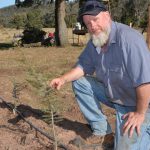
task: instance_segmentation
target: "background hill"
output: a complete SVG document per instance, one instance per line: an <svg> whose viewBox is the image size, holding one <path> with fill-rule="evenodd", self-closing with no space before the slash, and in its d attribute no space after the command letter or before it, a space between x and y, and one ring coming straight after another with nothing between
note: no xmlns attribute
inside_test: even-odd
<svg viewBox="0 0 150 150"><path fill-rule="evenodd" d="M31 7L19 7L19 8L15 6L6 7L2 9L0 9L0 25L4 26L2 27L13 28L24 28L25 24L26 24L28 15L32 13L33 14L37 13L37 16L40 16L40 23L41 23L43 28L46 27L54 27L55 22L54 19L54 13L55 5L53 2L52 4L46 5L35 5ZM66 13L66 22L68 27L71 27L74 22L75 24L77 16L78 12L78 3L76 2L70 3L72 2L68 3L67 2Z"/></svg>
<svg viewBox="0 0 150 150"><path fill-rule="evenodd" d="M31 6L21 7L12 6L1 9L0 10L0 25L7 27L24 28L26 23L28 19L28 14L37 14L38 18L40 15L40 24L44 27L54 27L55 22L54 18L54 14L55 4L53 3L48 3L47 5L43 4L38 5L36 4ZM135 27L141 28L145 28L147 27L148 17L148 5L150 4L150 0L141 0L143 1L136 0L132 1L122 0L109 0L109 6L112 17L115 20L129 25L132 22ZM75 24L77 16L79 5L79 0L73 0L71 1L67 1L66 4L67 5L66 10L66 21L67 27L71 27L74 22Z"/></svg>

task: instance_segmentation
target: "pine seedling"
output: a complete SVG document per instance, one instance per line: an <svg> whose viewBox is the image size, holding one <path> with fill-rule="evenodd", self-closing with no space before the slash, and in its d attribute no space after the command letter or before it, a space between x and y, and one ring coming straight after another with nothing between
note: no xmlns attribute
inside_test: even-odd
<svg viewBox="0 0 150 150"><path fill-rule="evenodd" d="M26 86L26 84L24 83L21 84L21 83L15 81L17 80L13 79L12 83L13 81L13 89L12 93L14 102L14 107L13 112L15 116L16 112L16 109L19 104L20 106L20 101L19 97L20 93Z"/></svg>
<svg viewBox="0 0 150 150"><path fill-rule="evenodd" d="M58 144L58 142L55 130L55 118L54 120L55 116L55 110L53 106L53 104L52 106L49 102L49 106L47 110L46 111L45 115L43 115L43 117L44 121L48 123L50 128L51 129L52 129L54 140L54 146L55 148L53 149L57 150Z"/></svg>
<svg viewBox="0 0 150 150"><path fill-rule="evenodd" d="M53 117L54 123L55 123L59 122L63 120L63 117L57 114L58 113L54 110L57 110L53 108L55 108L53 104L52 106L52 100L50 100L51 93L52 94L54 94L55 90L51 89L53 88L45 87L45 90L43 92L43 97L44 101L46 101L50 107L51 105L53 109L52 108L53 112ZM42 110L44 111L43 119L46 123L51 124L52 124L51 111L51 107L47 108L49 109Z"/></svg>
<svg viewBox="0 0 150 150"><path fill-rule="evenodd" d="M54 149L57 150L57 139L55 131L55 127L54 124L55 126L54 121L54 117L53 106L49 106L51 107L51 112L52 124L53 134L55 142L54 143L54 147L55 145Z"/></svg>

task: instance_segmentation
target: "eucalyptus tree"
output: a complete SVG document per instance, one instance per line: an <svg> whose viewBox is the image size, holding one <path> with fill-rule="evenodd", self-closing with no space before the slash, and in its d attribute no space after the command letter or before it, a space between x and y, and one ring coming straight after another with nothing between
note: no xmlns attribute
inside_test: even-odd
<svg viewBox="0 0 150 150"><path fill-rule="evenodd" d="M65 14L66 5L66 1L64 0L56 0L55 3L55 29L56 45L59 46L64 46L68 45L68 35L67 28L65 20L66 12Z"/></svg>
<svg viewBox="0 0 150 150"><path fill-rule="evenodd" d="M135 26L141 27L141 22L147 24L148 19L147 21L148 5L150 4L150 0L108 0L110 1L111 9L111 14L113 19L124 23L129 24L130 21L134 22Z"/></svg>
<svg viewBox="0 0 150 150"><path fill-rule="evenodd" d="M141 21L145 20L143 19L149 19L147 17L148 11L148 7L150 3L150 0L134 0L133 2L134 6L135 14L134 14L136 18L137 22L137 25L140 26Z"/></svg>

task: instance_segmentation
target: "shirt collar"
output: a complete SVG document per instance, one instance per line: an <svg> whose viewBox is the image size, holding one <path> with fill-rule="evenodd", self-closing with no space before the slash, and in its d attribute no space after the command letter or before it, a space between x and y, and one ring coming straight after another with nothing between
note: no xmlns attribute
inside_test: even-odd
<svg viewBox="0 0 150 150"><path fill-rule="evenodd" d="M116 38L117 40L116 33L117 29L116 25L114 21L112 21L111 28L111 30L109 38L109 44L114 43L116 43Z"/></svg>
<svg viewBox="0 0 150 150"><path fill-rule="evenodd" d="M96 47L96 50L99 55L101 51L101 47Z"/></svg>

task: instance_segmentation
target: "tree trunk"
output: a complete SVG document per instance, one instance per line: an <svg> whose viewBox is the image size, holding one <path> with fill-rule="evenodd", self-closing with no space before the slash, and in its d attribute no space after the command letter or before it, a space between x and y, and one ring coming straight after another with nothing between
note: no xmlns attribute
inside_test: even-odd
<svg viewBox="0 0 150 150"><path fill-rule="evenodd" d="M51 5L53 2L54 4L54 0L50 0Z"/></svg>
<svg viewBox="0 0 150 150"><path fill-rule="evenodd" d="M148 11L148 21L147 34L147 43L150 50L150 6L149 4Z"/></svg>
<svg viewBox="0 0 150 150"><path fill-rule="evenodd" d="M68 35L67 28L65 20L65 0L56 0L55 3L55 29L56 45L59 46L64 46L68 45Z"/></svg>

